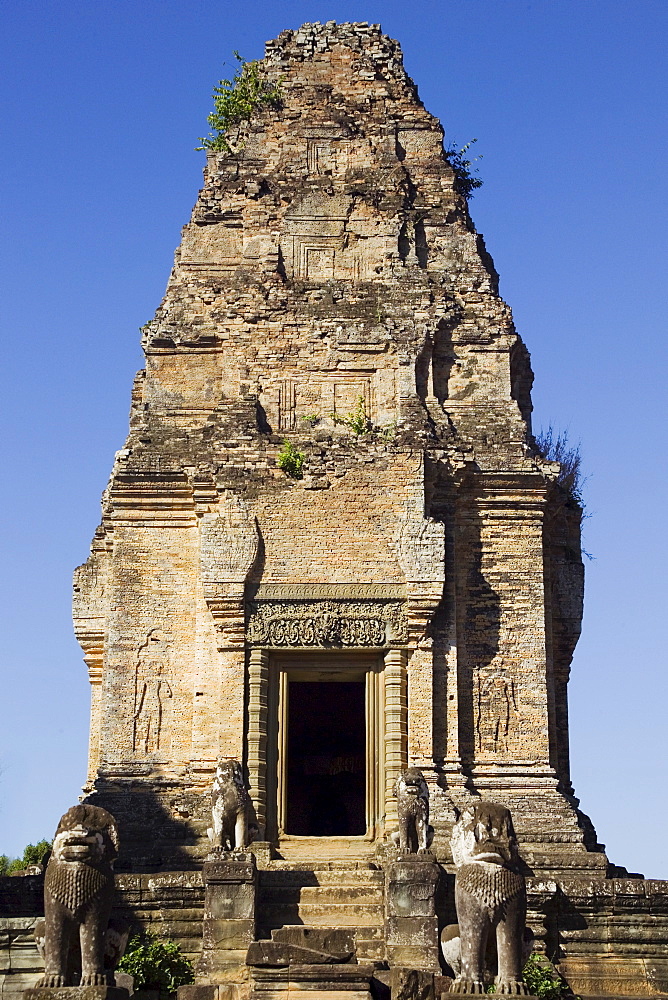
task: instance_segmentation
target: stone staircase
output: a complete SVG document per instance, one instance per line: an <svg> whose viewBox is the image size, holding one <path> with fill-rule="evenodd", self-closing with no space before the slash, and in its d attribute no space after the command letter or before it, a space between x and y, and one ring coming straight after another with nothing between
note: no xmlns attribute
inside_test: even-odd
<svg viewBox="0 0 668 1000"><path fill-rule="evenodd" d="M285 933L280 930L298 925L305 933L313 929L313 937L321 938L323 929L345 929L353 938L358 962L380 961L385 958L384 925L384 872L370 861L341 859L326 861L314 859L307 861L274 860L259 872L258 904L256 909L259 937L285 940Z"/></svg>

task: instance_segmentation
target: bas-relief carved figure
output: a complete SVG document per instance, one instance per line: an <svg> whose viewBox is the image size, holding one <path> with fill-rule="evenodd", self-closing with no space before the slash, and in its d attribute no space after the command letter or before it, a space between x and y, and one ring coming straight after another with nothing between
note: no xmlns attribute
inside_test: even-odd
<svg viewBox="0 0 668 1000"><path fill-rule="evenodd" d="M399 823L397 838L399 848L402 854L420 854L427 853L433 837L433 829L429 824L429 789L422 773L418 768L412 767L401 772L395 783L394 792L397 799L397 808Z"/></svg>
<svg viewBox="0 0 668 1000"><path fill-rule="evenodd" d="M161 750L161 737L167 705L173 694L168 678L164 674L169 668L169 656L170 646L164 634L158 629L153 629L148 633L145 643L139 648L135 679L135 697L133 739L133 751L147 754Z"/></svg>
<svg viewBox="0 0 668 1000"><path fill-rule="evenodd" d="M482 674L478 672L476 683L476 736L479 750L494 753L501 751L507 754L509 747L509 739L518 711L514 680L498 667L492 673Z"/></svg>
<svg viewBox="0 0 668 1000"><path fill-rule="evenodd" d="M211 795L212 817L212 826L207 832L214 849L226 851L243 851L250 842L249 827L250 798L245 786L241 764L236 759L221 759L217 766Z"/></svg>
<svg viewBox="0 0 668 1000"><path fill-rule="evenodd" d="M466 807L453 828L451 846L456 869L455 898L461 944L460 969L451 987L453 993L485 993L485 954L490 933L495 934L498 963L496 993L522 995L528 992L521 978L526 911L526 893L525 878L516 870L519 858L517 842L510 811L501 805L482 800ZM451 924L443 933L443 955L448 961L448 945L454 934Z"/></svg>
<svg viewBox="0 0 668 1000"><path fill-rule="evenodd" d="M84 804L72 807L59 822L45 876L44 891L45 923L44 951L45 971L37 985L43 987L60 987L73 985L73 970L69 959L71 946L77 934L81 957L80 986L106 985L108 976L105 966L105 947L113 898L114 885L113 864L118 852L118 835L116 823L110 813L99 807Z"/></svg>

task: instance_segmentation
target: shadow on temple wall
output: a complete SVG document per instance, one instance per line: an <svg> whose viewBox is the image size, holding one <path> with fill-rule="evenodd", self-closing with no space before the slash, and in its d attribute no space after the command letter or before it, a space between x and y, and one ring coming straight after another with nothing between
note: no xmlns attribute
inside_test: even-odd
<svg viewBox="0 0 668 1000"><path fill-rule="evenodd" d="M501 599L485 575L481 534L481 520L471 500L467 509L460 511L456 519L458 534L452 548L450 571L458 574L456 583L458 610L452 609L451 614L457 614L457 641L459 649L458 706L459 746L463 767L470 767L479 749L504 752L503 714L509 697L509 683L498 664L501 628ZM462 503L468 503L464 496Z"/></svg>
<svg viewBox="0 0 668 1000"><path fill-rule="evenodd" d="M425 402L428 397L435 397L441 405L448 397L448 386L451 373L455 360L455 356L452 338L452 327L444 320L440 320L431 337L427 339L416 361L416 392L421 401Z"/></svg>
<svg viewBox="0 0 668 1000"><path fill-rule="evenodd" d="M139 786L130 782L124 784L97 779L95 791L85 798L85 802L104 807L115 817L119 830L120 848L115 870L119 873L153 872L175 870L193 870L199 868L208 849L207 829L210 824L210 793L185 793L176 787L157 790Z"/></svg>
<svg viewBox="0 0 668 1000"><path fill-rule="evenodd" d="M258 538L258 546L255 560L248 574L245 589L245 596L247 601L252 601L256 595L264 573L266 558L266 552L262 532L258 523L256 523Z"/></svg>
<svg viewBox="0 0 668 1000"><path fill-rule="evenodd" d="M455 697L448 679L448 654L452 640L457 642L458 672L457 712L459 751L464 769L472 765L478 744L492 740L500 728L492 715L502 711L504 694L503 679L498 663L501 627L501 600L484 573L481 519L475 509L474 496L466 490L453 490L452 472L441 463L427 461L425 465L425 512L445 524L445 582L442 599L431 621L429 635L433 642L434 664L432 698L433 707L432 728L435 759L443 760L448 754L448 714Z"/></svg>
<svg viewBox="0 0 668 1000"><path fill-rule="evenodd" d="M545 929L545 952L550 961L557 962L564 957L564 950L563 946L566 942L563 932L569 932L569 938L573 931L581 931L587 929L588 925L587 920L575 907L569 898L558 885L555 893L541 904L540 908L545 915L544 925Z"/></svg>

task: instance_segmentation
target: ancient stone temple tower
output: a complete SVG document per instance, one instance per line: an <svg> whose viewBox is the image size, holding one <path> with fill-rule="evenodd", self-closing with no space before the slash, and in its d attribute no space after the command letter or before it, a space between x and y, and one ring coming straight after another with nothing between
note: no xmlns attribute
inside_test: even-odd
<svg viewBox="0 0 668 1000"><path fill-rule="evenodd" d="M430 785L437 856L446 862L455 806L476 793L511 806L526 862L541 872L605 871L606 859L570 788L566 687L581 618L583 573L579 542L580 507L558 482L558 467L540 457L531 435L530 359L497 288L497 276L444 151L442 125L425 109L404 69L400 48L375 26L325 24L285 32L268 45L259 72L280 88L281 104L264 108L228 136L232 152L209 153L202 190L183 234L164 300L144 330L146 365L134 384L129 438L114 464L90 558L75 574L75 626L90 672L93 693L88 793L120 821L126 870L191 863L206 852L208 793L218 757L242 760L262 841L284 856L369 856L396 826L395 778L407 762L421 767Z"/></svg>

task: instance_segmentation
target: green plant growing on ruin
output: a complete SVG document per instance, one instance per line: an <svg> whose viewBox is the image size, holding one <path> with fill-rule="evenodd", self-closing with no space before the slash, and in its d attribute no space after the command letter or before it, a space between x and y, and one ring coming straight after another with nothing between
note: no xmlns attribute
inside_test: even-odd
<svg viewBox="0 0 668 1000"><path fill-rule="evenodd" d="M119 962L118 969L134 976L134 989L148 989L159 990L162 997L174 993L179 986L194 983L194 969L189 959L181 953L179 946L173 940L162 941L149 934L134 935L130 940L125 953Z"/></svg>
<svg viewBox="0 0 668 1000"><path fill-rule="evenodd" d="M565 490L570 498L578 504L584 507L582 495L582 490L585 480L582 475L580 445L570 445L567 431L557 432L550 425L546 430L542 429L535 437L536 446L541 456L547 460L559 463L560 469L557 481Z"/></svg>
<svg viewBox="0 0 668 1000"><path fill-rule="evenodd" d="M542 1000L565 1000L570 997L574 1000L581 1000L581 998L574 995L567 982L555 969L544 955L534 952L527 961L522 971L522 978L529 991L530 995L535 996ZM496 984L492 983L486 987L485 992L489 994L496 994Z"/></svg>
<svg viewBox="0 0 668 1000"><path fill-rule="evenodd" d="M482 155L469 159L467 154L471 147L478 141L476 137L460 148L454 142L445 148L445 155L455 174L455 186L457 191L465 197L467 201L473 196L473 191L480 188L483 184L482 179L477 174L477 168L472 169L474 163L482 159Z"/></svg>
<svg viewBox="0 0 668 1000"><path fill-rule="evenodd" d="M231 79L221 79L213 92L214 110L208 115L207 120L211 130L208 136L199 138L201 145L195 148L219 151L229 153L234 151L227 138L228 130L244 121L248 121L263 107L279 105L281 100L280 82L272 85L261 74L259 60L247 61L235 50L234 57L237 62L237 67Z"/></svg>
<svg viewBox="0 0 668 1000"><path fill-rule="evenodd" d="M522 972L522 978L531 995L535 996L542 1000L562 1000L562 998L573 997L573 993L565 979L557 972L546 957L534 951L527 961Z"/></svg>
<svg viewBox="0 0 668 1000"><path fill-rule="evenodd" d="M305 458L304 454L300 451L289 441L285 440L278 455L277 462L278 467L290 477L294 479L299 479L303 478L303 469Z"/></svg>
<svg viewBox="0 0 668 1000"><path fill-rule="evenodd" d="M364 396L360 395L357 400L356 409L343 417L335 413L332 414L332 418L336 424L344 425L358 435L367 434L371 429L371 424L366 411Z"/></svg>
<svg viewBox="0 0 668 1000"><path fill-rule="evenodd" d="M310 427L313 428L320 422L321 418L320 414L316 413L311 413L301 417L301 420Z"/></svg>

